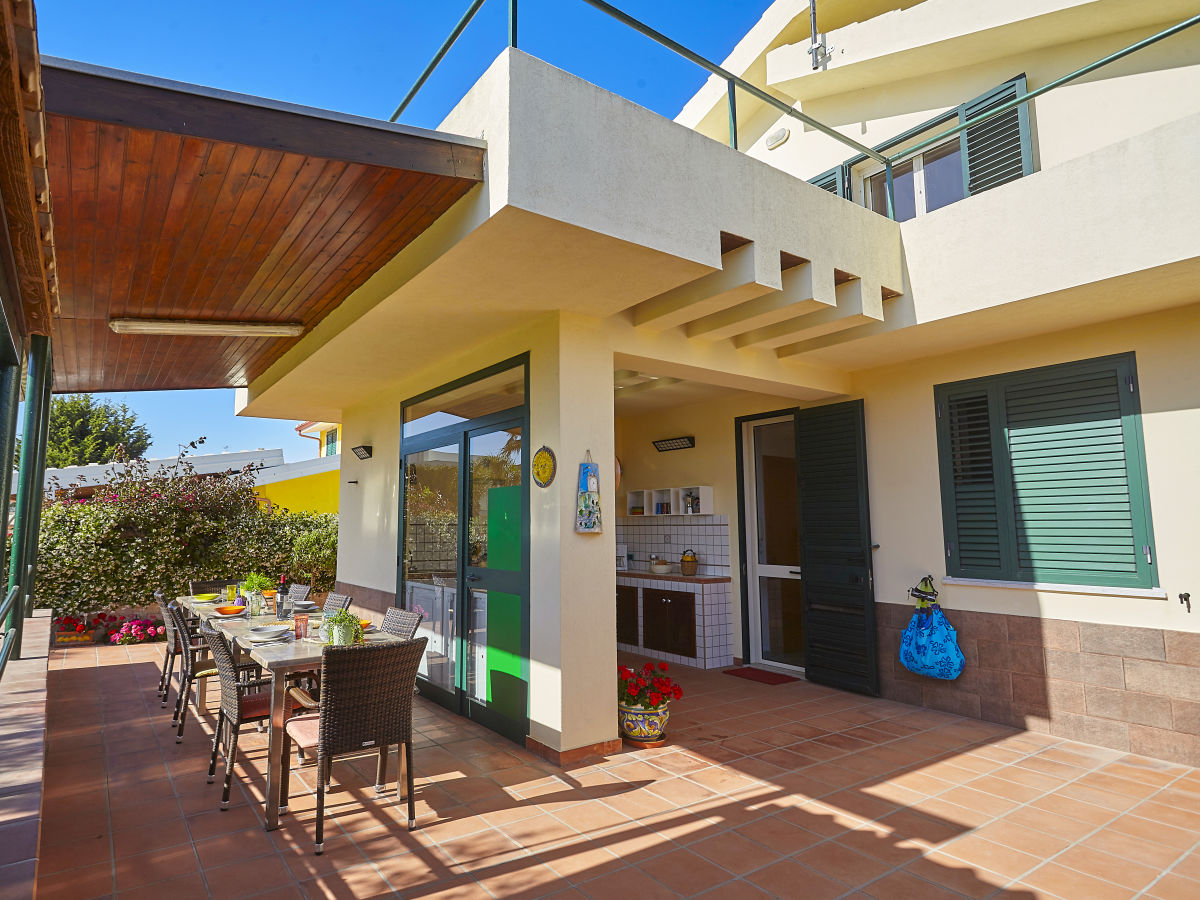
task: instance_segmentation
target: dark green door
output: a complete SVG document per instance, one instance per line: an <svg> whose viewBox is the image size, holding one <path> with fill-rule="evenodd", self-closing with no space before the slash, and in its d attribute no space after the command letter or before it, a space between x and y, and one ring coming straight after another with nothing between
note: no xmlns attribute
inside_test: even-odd
<svg viewBox="0 0 1200 900"><path fill-rule="evenodd" d="M801 410L796 415L796 464L799 487L803 584L805 673L809 681L876 696L879 690L865 449L863 404L860 400Z"/></svg>

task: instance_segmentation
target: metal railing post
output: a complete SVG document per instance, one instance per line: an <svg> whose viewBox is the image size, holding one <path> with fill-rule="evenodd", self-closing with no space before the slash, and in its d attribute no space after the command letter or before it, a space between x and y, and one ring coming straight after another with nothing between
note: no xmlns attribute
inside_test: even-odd
<svg viewBox="0 0 1200 900"><path fill-rule="evenodd" d="M30 547L36 545L39 530L40 498L43 488L46 426L42 419L48 418L49 338L43 335L33 335L30 339L30 347L27 359L26 399L11 556L9 563L9 584L20 584L21 594L14 615L21 615L25 612L32 590L22 577L30 563L32 553Z"/></svg>
<svg viewBox="0 0 1200 900"><path fill-rule="evenodd" d="M38 465L36 476L36 489L31 498L33 528L29 530L27 546L28 554L26 558L27 574L24 584L24 592L26 600L25 616L32 616L34 607L34 591L38 557L41 519L45 494L45 475L52 391L53 347L47 338L44 368L41 425Z"/></svg>
<svg viewBox="0 0 1200 900"><path fill-rule="evenodd" d="M518 0L509 0L508 34L509 48L517 48L518 32L517 28L518 22Z"/></svg>
<svg viewBox="0 0 1200 900"><path fill-rule="evenodd" d="M473 0L471 5L422 72L413 86L389 118L389 122L396 122L438 65L457 40L483 4L485 0Z"/></svg>
<svg viewBox="0 0 1200 900"><path fill-rule="evenodd" d="M730 136L729 141L730 147L736 150L738 149L738 131L736 105L736 84L731 80L727 80L728 114L729 112L729 132Z"/></svg>
<svg viewBox="0 0 1200 900"><path fill-rule="evenodd" d="M893 182L893 168L890 158L885 164L885 180L886 202L886 210L888 219L895 221L894 185Z"/></svg>
<svg viewBox="0 0 1200 900"><path fill-rule="evenodd" d="M20 395L20 382L21 368L19 364L5 365L0 373L0 493L5 501L0 512L0 534L7 538L10 521L10 504L6 501L13 493L12 479ZM0 570L6 580L8 573L8 548L6 539L0 546ZM8 586L6 581L5 594Z"/></svg>

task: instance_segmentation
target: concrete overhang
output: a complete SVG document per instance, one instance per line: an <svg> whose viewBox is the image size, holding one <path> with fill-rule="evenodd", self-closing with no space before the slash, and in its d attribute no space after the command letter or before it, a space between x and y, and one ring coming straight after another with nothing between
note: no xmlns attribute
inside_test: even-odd
<svg viewBox="0 0 1200 900"><path fill-rule="evenodd" d="M766 54L766 86L801 102L834 95L880 87L899 80L930 75L993 60L1026 55L1038 49L1131 32L1180 21L1197 13L1193 0L1157 0L1143 3L1126 0L971 0L928 0L910 8L896 10L828 32L825 38L833 56L826 67L813 71L808 41L777 47ZM1122 37L1114 51L1129 42Z"/></svg>
<svg viewBox="0 0 1200 900"><path fill-rule="evenodd" d="M461 356L463 374L481 366L475 348L505 333L515 334L556 311L594 317L615 351L644 359L659 354L669 365L794 396L845 392L847 381L826 367L782 359L771 346L740 346L733 341L744 316L745 328L817 315L834 318L846 284L857 284L872 310L902 286L900 226L515 50L508 50L492 66L439 128L484 138L489 146L484 184L476 187L249 386L242 411L246 415L339 421L342 408L392 393L421 371Z"/></svg>
<svg viewBox="0 0 1200 900"><path fill-rule="evenodd" d="M1200 137L1200 114L1195 114L902 224L907 283L904 295L891 304L885 321L801 343L783 351L792 359L852 370L918 359L925 356L1133 316L1200 302L1200 181L1154 175L1191 171Z"/></svg>

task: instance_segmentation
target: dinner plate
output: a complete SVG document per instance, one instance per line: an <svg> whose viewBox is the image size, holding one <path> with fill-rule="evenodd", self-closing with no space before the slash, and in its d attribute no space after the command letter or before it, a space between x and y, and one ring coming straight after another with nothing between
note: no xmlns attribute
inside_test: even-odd
<svg viewBox="0 0 1200 900"><path fill-rule="evenodd" d="M246 615L244 608L241 612L225 614L213 609L212 614L213 616L219 618L227 618L242 617Z"/></svg>
<svg viewBox="0 0 1200 900"><path fill-rule="evenodd" d="M282 625L261 625L251 627L248 632L250 636L257 638L264 637L277 637L292 631L293 627L287 623Z"/></svg>
<svg viewBox="0 0 1200 900"><path fill-rule="evenodd" d="M273 635L268 635L247 633L244 638L253 643L268 643L286 640L291 633L287 631Z"/></svg>

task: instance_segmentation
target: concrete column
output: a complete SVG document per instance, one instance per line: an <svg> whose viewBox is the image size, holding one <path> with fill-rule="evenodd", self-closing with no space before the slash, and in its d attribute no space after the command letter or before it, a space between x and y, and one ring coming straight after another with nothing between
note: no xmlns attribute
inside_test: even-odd
<svg viewBox="0 0 1200 900"><path fill-rule="evenodd" d="M565 762L591 752L607 752L619 745L616 723L615 531L613 353L604 330L596 319L560 312L545 339L536 341L531 356L531 432L528 443L529 454L547 444L559 460L557 478L547 489L531 485L530 657L530 746L555 761ZM574 531L579 466L589 450L600 471L603 534L578 534Z"/></svg>

